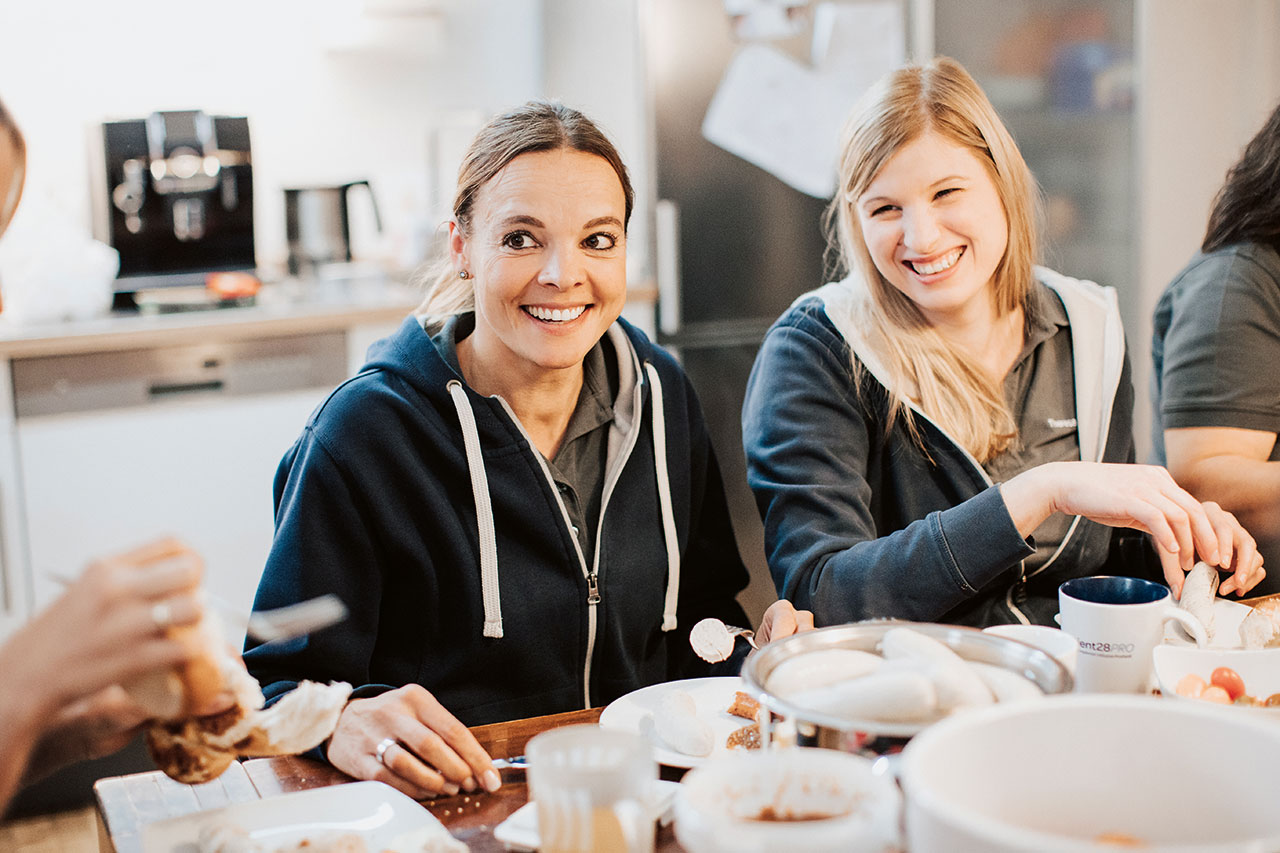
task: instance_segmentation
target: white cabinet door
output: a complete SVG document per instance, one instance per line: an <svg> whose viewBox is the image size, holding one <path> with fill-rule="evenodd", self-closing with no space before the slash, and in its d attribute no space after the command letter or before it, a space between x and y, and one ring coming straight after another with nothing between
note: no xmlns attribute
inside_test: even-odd
<svg viewBox="0 0 1280 853"><path fill-rule="evenodd" d="M272 482L278 461L299 434L309 414L331 389L318 388L215 399L183 399L145 407L19 418L17 429L36 608L43 607L59 590L48 574L77 574L91 558L134 546L164 533L179 536L205 557L207 588L248 612L273 534Z"/></svg>

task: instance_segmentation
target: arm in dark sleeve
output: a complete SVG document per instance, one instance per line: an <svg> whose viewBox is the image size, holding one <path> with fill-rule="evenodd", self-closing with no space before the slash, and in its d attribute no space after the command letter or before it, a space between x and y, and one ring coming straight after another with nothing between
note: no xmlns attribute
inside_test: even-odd
<svg viewBox="0 0 1280 853"><path fill-rule="evenodd" d="M749 626L749 619L735 596L746 587L749 578L740 556L731 522L722 477L699 402L691 384L680 373L681 384L663 390L668 397L683 393L681 405L688 415L688 435L680 437L678 446L669 435L668 447L674 449L681 445L688 448L688 469L690 473L689 533L681 558L681 577L674 642L670 643L673 678L707 675L736 675L748 648L745 641L739 641L739 653L722 663L712 666L696 657L688 641L689 630L703 618L714 617L731 626ZM671 462L673 468L680 462L674 458Z"/></svg>
<svg viewBox="0 0 1280 853"><path fill-rule="evenodd" d="M856 389L847 350L822 341L805 329L782 325L770 331L753 367L743 411L743 435L749 479L764 521L768 562L780 593L800 607L812 610L819 625L876 617L894 617L930 621L940 617L1033 552L1014 525L997 486L955 506L933 512L888 535L879 535L872 510L874 496L867 478L867 464L877 429Z"/></svg>
<svg viewBox="0 0 1280 853"><path fill-rule="evenodd" d="M264 645L247 640L244 658L251 674L258 679L269 702L277 700L304 679L322 682L347 681L355 687L354 699L390 690L390 685L370 683L369 664L377 632L382 583L380 564L360 495L310 428L281 461L275 480L276 532L254 603L254 610L274 609L328 593L336 594L347 606L350 615L338 624L304 637Z"/></svg>

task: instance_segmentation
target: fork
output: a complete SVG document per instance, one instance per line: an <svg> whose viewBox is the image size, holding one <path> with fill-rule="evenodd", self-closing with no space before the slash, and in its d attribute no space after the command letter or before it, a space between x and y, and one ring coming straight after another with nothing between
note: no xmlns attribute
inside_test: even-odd
<svg viewBox="0 0 1280 853"><path fill-rule="evenodd" d="M203 588L201 593L205 602L214 607L225 622L245 632L248 637L263 643L271 643L302 636L340 622L349 614L346 606L335 594L326 594L291 605L264 611L253 612L246 616L241 608ZM46 577L65 588L76 579L58 572L46 572Z"/></svg>
<svg viewBox="0 0 1280 853"><path fill-rule="evenodd" d="M326 594L294 604L270 610L252 612L246 619L237 608L210 594L209 599L224 615L234 619L239 627L242 623L247 636L267 644L305 635L337 623L346 618L348 610L344 603L334 594Z"/></svg>

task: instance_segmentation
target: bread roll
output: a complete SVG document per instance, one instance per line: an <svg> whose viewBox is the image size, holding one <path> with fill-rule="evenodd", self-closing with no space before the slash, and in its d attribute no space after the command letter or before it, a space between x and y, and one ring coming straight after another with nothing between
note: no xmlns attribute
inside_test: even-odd
<svg viewBox="0 0 1280 853"><path fill-rule="evenodd" d="M1212 640L1215 632L1214 619L1214 603L1219 584L1218 569L1202 561L1197 563L1186 576L1179 602L1180 606L1201 622L1205 629L1207 639Z"/></svg>
<svg viewBox="0 0 1280 853"><path fill-rule="evenodd" d="M239 703L220 713L177 720L155 722L147 729L146 738L149 751L158 768L177 781L192 784L207 782L221 774L237 758L299 754L317 746L333 732L351 691L350 685L342 682L326 685L305 681L270 708L261 709L262 699L256 682L245 672L242 681L251 684L258 701L251 708ZM241 694L249 692L242 685Z"/></svg>
<svg viewBox="0 0 1280 853"><path fill-rule="evenodd" d="M158 768L177 781L195 785L218 777L236 758L297 754L315 747L331 734L352 690L347 683L324 685L305 681L270 708L264 709L264 698L258 683L246 670L241 660L230 651L216 617L206 617L194 625L170 628L168 634L189 646L195 654L188 663L168 672L155 673L126 685L127 693L154 718L146 733L147 747ZM197 716L195 711L210 708L223 694L232 697L232 705L219 713Z"/></svg>

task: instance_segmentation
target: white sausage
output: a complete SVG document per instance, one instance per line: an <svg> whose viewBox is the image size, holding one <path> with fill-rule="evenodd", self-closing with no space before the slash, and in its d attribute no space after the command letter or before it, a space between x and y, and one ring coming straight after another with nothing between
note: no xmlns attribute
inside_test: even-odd
<svg viewBox="0 0 1280 853"><path fill-rule="evenodd" d="M889 629L881 639L881 650L887 660L901 664L921 666L934 685L940 710L948 712L957 708L990 705L994 700L993 692L963 658L944 643L908 628Z"/></svg>
<svg viewBox="0 0 1280 853"><path fill-rule="evenodd" d="M898 722L912 722L930 719L938 713L937 695L931 679L921 672L910 668L886 668L866 675L794 694L789 701L801 708L851 719L867 719Z"/></svg>
<svg viewBox="0 0 1280 853"><path fill-rule="evenodd" d="M880 656L864 651L838 648L814 650L780 662L769 675L766 686L773 695L786 699L795 694L866 675L875 671L885 663Z"/></svg>
<svg viewBox="0 0 1280 853"><path fill-rule="evenodd" d="M1044 694L1036 684L1028 679L1003 667L979 662L968 662L972 668L990 690L997 702L1007 702L1043 698Z"/></svg>

